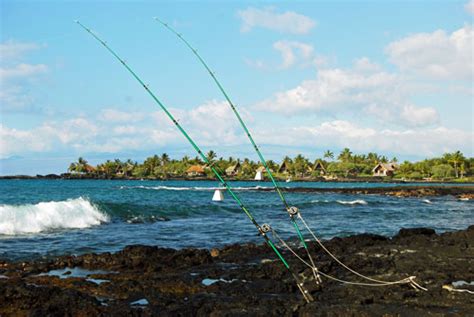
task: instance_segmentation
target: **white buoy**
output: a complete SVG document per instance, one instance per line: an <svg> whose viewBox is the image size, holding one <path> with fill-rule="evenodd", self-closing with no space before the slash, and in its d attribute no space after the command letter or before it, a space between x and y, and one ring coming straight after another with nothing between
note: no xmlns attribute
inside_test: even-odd
<svg viewBox="0 0 474 317"><path fill-rule="evenodd" d="M224 200L224 196L222 190L220 189L216 189L213 195L212 200L213 201L222 201Z"/></svg>
<svg viewBox="0 0 474 317"><path fill-rule="evenodd" d="M263 180L263 175L262 171L257 171L254 179L259 181Z"/></svg>

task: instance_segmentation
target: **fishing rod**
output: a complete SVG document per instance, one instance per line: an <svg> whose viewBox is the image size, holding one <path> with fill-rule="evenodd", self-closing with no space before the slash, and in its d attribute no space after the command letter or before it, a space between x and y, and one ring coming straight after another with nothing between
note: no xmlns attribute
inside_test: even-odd
<svg viewBox="0 0 474 317"><path fill-rule="evenodd" d="M215 176L227 190L257 229L266 242L271 248L294 279L298 288L307 302L313 301L313 299L309 292L304 287L304 285L290 268L288 263L272 241L266 234L271 230L269 225L265 224L260 226L255 219L252 214L233 190L231 186L227 183L210 161L206 157L198 146L182 127L175 118L168 110L166 106L161 102L149 88L131 68L127 65L125 61L121 58L108 46L106 42L99 37L87 27L83 25L80 21L74 21L107 49L127 70L140 84L165 113L168 118L173 122L178 129L188 141L203 160L208 165Z"/></svg>
<svg viewBox="0 0 474 317"><path fill-rule="evenodd" d="M234 113L254 148L267 172L274 186L290 217L292 223L303 246L310 260L311 266L316 283L319 284L321 281L320 273L315 264L295 218L299 219L315 240L326 253L345 269L358 276L373 282L379 283L379 285L390 285L402 283L411 283L412 287L424 289L412 281L414 277L407 278L400 281L392 282L377 280L361 274L355 271L343 263L333 254L329 251L315 235L304 219L298 208L289 205L271 171L263 155L251 135L249 130L240 115L240 114L214 73L195 48L179 33L166 23L154 16L154 19L179 38L192 52L210 75L215 83L216 84ZM301 260L302 259L291 250L290 250L295 256ZM321 272L326 278L328 275ZM279 239L281 243L283 241ZM271 227L272 232L274 232Z"/></svg>
<svg viewBox="0 0 474 317"><path fill-rule="evenodd" d="M224 89L222 85L208 65L198 52L184 37L168 24L162 21L155 16L154 19L179 38L193 53L208 72L219 89L224 96L228 104L237 118L240 124L259 157L271 180L275 189L276 190L290 217L292 223L303 246L314 268L316 268L308 247L306 243L299 227L295 219L299 212L298 208L289 205L271 171L263 155L259 149L250 132L243 120L239 112ZM321 281L316 269L314 272L315 281Z"/></svg>

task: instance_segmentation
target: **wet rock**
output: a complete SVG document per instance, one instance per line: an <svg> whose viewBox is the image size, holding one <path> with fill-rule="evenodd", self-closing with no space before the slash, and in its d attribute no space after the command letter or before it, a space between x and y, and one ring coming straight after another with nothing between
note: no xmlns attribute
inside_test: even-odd
<svg viewBox="0 0 474 317"><path fill-rule="evenodd" d="M292 277L266 245L232 245L210 251L193 249L176 250L142 245L129 246L116 253L90 254L75 257L69 256L29 262L1 262L2 274L9 278L0 278L0 315L63 316L289 316L420 316L436 315L466 316L474 311L474 303L470 294L451 290L446 287L472 287L459 281L474 282L474 269L471 262L474 257L474 225L467 229L438 235L429 228L403 229L392 239L380 236L366 234L334 239L323 242L341 261L361 274L381 280L392 281L416 274L416 281L430 292L417 291L405 284L382 287L366 287L338 283L323 277L322 285L316 285L312 271L286 251L282 250L283 255L316 301L308 304L304 301ZM348 282L366 281L340 266L316 244L310 244L310 250L320 271ZM37 275L52 270L66 269L83 268L97 273L78 277L73 274L57 276ZM295 250L306 260L307 256L304 250ZM93 283L94 279L108 281L103 283ZM206 279L214 282L206 285L202 282Z"/></svg>
<svg viewBox="0 0 474 317"><path fill-rule="evenodd" d="M434 230L430 228L403 228L399 230L399 233L393 238L404 238L413 236L417 236L421 235L430 236L435 234L435 230Z"/></svg>

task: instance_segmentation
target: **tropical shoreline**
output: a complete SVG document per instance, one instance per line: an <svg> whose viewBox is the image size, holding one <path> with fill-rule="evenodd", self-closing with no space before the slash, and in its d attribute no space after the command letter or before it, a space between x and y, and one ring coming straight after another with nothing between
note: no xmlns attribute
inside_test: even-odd
<svg viewBox="0 0 474 317"><path fill-rule="evenodd" d="M102 177L95 175L63 173L59 174L47 174L43 175L39 174L35 175L0 175L0 180L4 179L5 180L9 179L16 180L41 179L76 180L112 180L135 181L216 181L216 177L168 177L164 178L158 177L149 177L145 178L135 177L119 177L115 176L109 177ZM459 180L455 181L451 180L434 179L430 180L407 180L390 178L376 177L339 178L335 179L326 179L319 177L308 177L306 178L295 178L290 181L293 182L307 182L336 183L396 183L403 184L407 183L414 184L434 184L438 183L447 184L465 184L474 185L474 181L470 180ZM252 177L246 178L225 177L226 181L240 181L260 183L271 183L271 180L256 180ZM284 178L275 178L278 182L283 183L287 180Z"/></svg>

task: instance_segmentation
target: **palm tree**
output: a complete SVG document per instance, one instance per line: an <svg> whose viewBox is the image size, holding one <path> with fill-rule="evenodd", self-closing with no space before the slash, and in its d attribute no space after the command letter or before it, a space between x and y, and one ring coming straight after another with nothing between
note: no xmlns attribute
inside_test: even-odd
<svg viewBox="0 0 474 317"><path fill-rule="evenodd" d="M76 163L75 171L81 173L82 173L86 172L87 160L86 160L79 156L77 164L76 162L75 165Z"/></svg>
<svg viewBox="0 0 474 317"><path fill-rule="evenodd" d="M352 157L352 153L349 148L344 148L343 150L338 157L338 161L339 160L342 162L350 162L350 161Z"/></svg>
<svg viewBox="0 0 474 317"><path fill-rule="evenodd" d="M453 163L455 173L455 177L458 178L459 176L458 170L458 166L465 161L465 157L459 150L451 154L447 153L443 156L446 160L449 163Z"/></svg>
<svg viewBox="0 0 474 317"><path fill-rule="evenodd" d="M213 150L210 150L206 155L207 160L211 163L214 161L217 155L216 154Z"/></svg>
<svg viewBox="0 0 474 317"><path fill-rule="evenodd" d="M170 160L169 155L167 153L163 153L161 156L161 164L164 165L168 164Z"/></svg>
<svg viewBox="0 0 474 317"><path fill-rule="evenodd" d="M309 162L303 155L299 154L294 158L293 162L293 166L292 166L295 175L299 175L304 176L304 175L309 169Z"/></svg>
<svg viewBox="0 0 474 317"><path fill-rule="evenodd" d="M380 160L379 156L378 154L373 152L369 152L367 155L367 159L371 165L373 165L377 164Z"/></svg>
<svg viewBox="0 0 474 317"><path fill-rule="evenodd" d="M324 153L324 157L323 155L324 158L332 161L334 158L334 153L332 151L328 150Z"/></svg>
<svg viewBox="0 0 474 317"><path fill-rule="evenodd" d="M78 163L84 165L88 163L87 160L86 160L81 157L78 158Z"/></svg>
<svg viewBox="0 0 474 317"><path fill-rule="evenodd" d="M283 162L286 162L288 164L292 164L293 161L292 160L289 156L285 156L283 159Z"/></svg>
<svg viewBox="0 0 474 317"><path fill-rule="evenodd" d="M357 154L353 156L352 159L354 163L360 163L364 162L366 158L365 155L357 155Z"/></svg>
<svg viewBox="0 0 474 317"><path fill-rule="evenodd" d="M77 172L77 164L75 163L71 163L68 169L69 172Z"/></svg>
<svg viewBox="0 0 474 317"><path fill-rule="evenodd" d="M113 162L109 160L108 160L103 164L104 172L107 175L105 176L111 177L114 173L115 175L116 170L116 166L115 162Z"/></svg>
<svg viewBox="0 0 474 317"><path fill-rule="evenodd" d="M463 162L460 166L460 178L463 178L465 173L465 165Z"/></svg>

